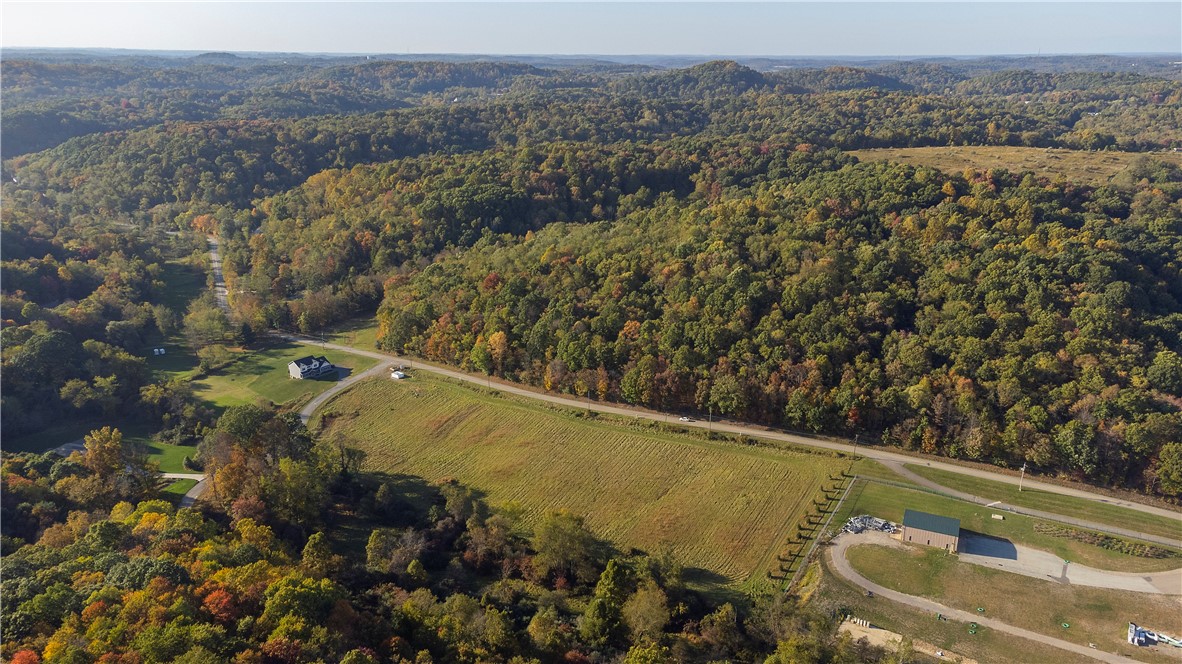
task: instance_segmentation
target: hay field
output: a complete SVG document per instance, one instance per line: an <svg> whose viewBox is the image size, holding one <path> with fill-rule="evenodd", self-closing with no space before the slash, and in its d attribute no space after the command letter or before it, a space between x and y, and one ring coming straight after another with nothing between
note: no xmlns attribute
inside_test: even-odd
<svg viewBox="0 0 1182 664"><path fill-rule="evenodd" d="M432 481L450 477L485 493L490 505L517 501L531 522L551 510L564 508L586 516L590 529L625 550L633 546L654 554L667 545L693 576L710 585L760 582L817 497L828 475L844 468L843 462L827 455L785 451L662 432L659 425L635 424L623 419L600 421L417 374L407 381L369 380L341 394L324 407L332 433L339 431L368 453L367 470L418 475Z"/></svg>
<svg viewBox="0 0 1182 664"><path fill-rule="evenodd" d="M1182 165L1182 153L1137 153L1106 151L1095 152L1061 149L997 146L957 146L951 147L896 148L859 150L848 152L863 161L892 161L915 165L929 166L950 174L960 174L967 168L982 170L993 168L1004 168L1012 172L1032 171L1036 175L1055 180L1061 176L1070 181L1094 185L1105 184L1139 158L1145 157Z"/></svg>

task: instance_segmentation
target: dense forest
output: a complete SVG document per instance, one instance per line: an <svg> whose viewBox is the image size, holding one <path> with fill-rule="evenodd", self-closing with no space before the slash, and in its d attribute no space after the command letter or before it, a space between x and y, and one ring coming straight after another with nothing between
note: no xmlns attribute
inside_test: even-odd
<svg viewBox="0 0 1182 664"><path fill-rule="evenodd" d="M1182 147L1182 81L1165 60L1106 58L803 64L771 61L685 63L519 60L500 63L349 58L97 56L4 53L0 423L5 437L34 434L62 422L137 423L164 440L197 445L194 462L217 481L201 510L160 501L151 466L115 429L97 429L71 457L5 453L2 471L4 635L0 656L15 662L540 661L885 661L883 652L837 637L832 619L767 596L729 604L689 590L672 556L610 549L574 515L557 511L532 529L459 484L367 475L346 441L317 439L293 413L264 404L213 412L184 381L160 379L144 359L158 339L181 335L207 371L273 329L318 333L351 318L375 319L382 348L577 396L805 431L1063 476L1177 501L1182 485L1182 173L1154 153ZM998 169L948 174L919 165L859 162L847 149L962 145L1142 152L1126 170L1099 186ZM209 294L179 306L168 284L173 270L204 271L207 234L219 237L232 311L225 314Z"/></svg>
<svg viewBox="0 0 1182 664"><path fill-rule="evenodd" d="M786 595L764 596L740 616L731 602L711 603L686 588L681 567L667 554L616 551L589 531L579 516L556 510L530 530L511 507L492 511L473 491L454 482L432 485L410 478L375 478L357 473L362 458L328 441L314 441L296 416L253 406L228 408L202 444L203 456L217 481L211 509L179 508L151 496L145 467L123 447L119 430L106 428L88 435L84 454L6 455L3 467L4 660L14 662L350 662L574 662L619 661L635 663L741 660L857 662L890 661L881 649L837 635L834 617L802 609Z"/></svg>

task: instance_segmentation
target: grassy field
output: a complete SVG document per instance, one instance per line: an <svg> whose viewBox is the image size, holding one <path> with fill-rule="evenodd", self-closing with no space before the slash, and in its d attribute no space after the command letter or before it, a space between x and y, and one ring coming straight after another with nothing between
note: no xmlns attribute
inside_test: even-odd
<svg viewBox="0 0 1182 664"><path fill-rule="evenodd" d="M486 494L491 505L514 501L524 507L526 520L534 521L548 511L563 508L585 515L593 531L620 546L655 552L668 545L703 586L761 581L796 524L810 508L827 476L843 468L841 460L825 455L783 451L662 432L658 425L629 420L585 419L576 412L550 408L419 374L410 381L369 380L331 400L324 408L331 425L368 453L368 470L421 476L431 480L453 478Z"/></svg>
<svg viewBox="0 0 1182 664"><path fill-rule="evenodd" d="M968 625L954 621L937 622L932 614L876 597L868 598L861 589L831 572L826 561L819 583L812 595L811 605L824 612L839 611L868 620L873 624L913 638L921 639L963 656L972 658L984 664L1019 662L1052 662L1071 661L1064 651L990 630L979 630L975 635L968 635Z"/></svg>
<svg viewBox="0 0 1182 664"><path fill-rule="evenodd" d="M161 498L169 501L178 506L182 497L192 488L197 484L197 480L189 479L181 479L173 482L161 491Z"/></svg>
<svg viewBox="0 0 1182 664"><path fill-rule="evenodd" d="M1053 180L1061 176L1072 181L1097 185L1106 183L1137 159L1146 156L1182 165L1182 153L1156 153L1148 154L1117 152L1095 152L1055 149L999 146L978 147L973 146L952 147L894 148L850 151L862 161L890 161L929 166L950 174L961 174L967 167L982 170L990 168L1004 168L1012 172L1032 171L1039 176L1045 176Z"/></svg>
<svg viewBox="0 0 1182 664"><path fill-rule="evenodd" d="M183 461L186 456L196 456L197 447L191 446L170 445L146 440L145 445L150 460L158 462L161 472L174 473L194 472L187 470L184 466Z"/></svg>
<svg viewBox="0 0 1182 664"><path fill-rule="evenodd" d="M1021 492L1013 485L936 469L925 466L907 464L908 469L925 478L952 489L1014 505L1120 527L1166 537L1182 538L1182 521L1168 519L1121 507L1034 489L1027 487Z"/></svg>
<svg viewBox="0 0 1182 664"><path fill-rule="evenodd" d="M1004 521L992 520L992 512L986 507L917 490L912 490L874 482L859 482L851 492L846 503L833 521L838 524L849 515L870 514L900 523L905 509L915 509L960 519L962 529L1008 539L1017 544L1022 544L1051 552L1066 560L1097 568L1128 572L1162 571L1182 567L1182 558L1155 559L1135 557L1093 545L1039 533L1034 530L1034 524L1041 520L1007 513Z"/></svg>
<svg viewBox="0 0 1182 664"><path fill-rule="evenodd" d="M979 607L985 608L983 615L1019 627L1083 645L1094 642L1103 650L1151 661L1172 661L1163 654L1129 645L1125 639L1128 621L1170 634L1182 633L1182 598L1066 585L960 562L940 550L909 546L906 551L872 544L849 548L847 556L852 566L869 579L896 591L929 598L951 607L973 612Z"/></svg>
<svg viewBox="0 0 1182 664"><path fill-rule="evenodd" d="M190 302L200 296L205 290L207 286L207 275L202 266L180 261L169 261L164 264L160 278L167 286L163 294L161 303L169 307L179 316L183 316L186 312Z"/></svg>
<svg viewBox="0 0 1182 664"><path fill-rule="evenodd" d="M183 457L195 454L196 447L163 444L151 440L151 430L142 423L123 424L116 423L112 425L119 429L125 443L142 446L147 453L149 460L159 462L161 472L187 472L183 466ZM112 424L104 422L88 422L84 423L72 423L49 428L35 434L4 440L4 450L14 452L44 452L70 442L81 441L90 431Z"/></svg>
<svg viewBox="0 0 1182 664"><path fill-rule="evenodd" d="M195 394L219 409L234 405L253 403L263 398L279 405L300 398L307 398L328 389L335 380L297 380L289 378L287 364L297 358L311 354L326 356L334 365L347 368L353 373L361 373L377 364L376 359L293 343L276 343L264 348L237 353L235 360L228 366L193 382Z"/></svg>
<svg viewBox="0 0 1182 664"><path fill-rule="evenodd" d="M321 335L330 342L368 350L378 351L377 344L378 323L375 318L359 318L342 323Z"/></svg>

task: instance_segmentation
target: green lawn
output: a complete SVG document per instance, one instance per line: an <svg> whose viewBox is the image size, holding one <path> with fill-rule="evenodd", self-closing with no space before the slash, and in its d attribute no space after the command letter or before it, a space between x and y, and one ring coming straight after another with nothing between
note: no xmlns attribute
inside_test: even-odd
<svg viewBox="0 0 1182 664"><path fill-rule="evenodd" d="M355 319L336 325L321 335L331 342L368 350L383 350L377 348L378 321L373 317Z"/></svg>
<svg viewBox="0 0 1182 664"><path fill-rule="evenodd" d="M149 460L157 462L161 472L176 473L193 472L184 467L183 461L186 456L195 456L197 449L192 446L170 445L147 440L145 446Z"/></svg>
<svg viewBox="0 0 1182 664"><path fill-rule="evenodd" d="M220 410L233 405L249 404L264 399L279 404L318 394L335 384L335 380L300 380L289 378L287 364L294 359L308 355L326 356L333 364L350 369L352 373L360 373L374 366L379 360L366 357L294 343L276 343L264 348L236 353L236 358L230 365L193 382L195 394Z"/></svg>
<svg viewBox="0 0 1182 664"><path fill-rule="evenodd" d="M207 290L207 274L202 266L179 261L170 261L164 264L161 279L166 285L160 301L175 312L179 319L184 316L191 302ZM190 375L197 367L199 361L180 331L163 340L157 333L155 339L148 339L142 353L151 369L161 378L181 377ZM162 356L152 355L152 348L164 347L167 353Z"/></svg>
<svg viewBox="0 0 1182 664"><path fill-rule="evenodd" d="M983 506L918 490L913 490L875 482L860 481L851 492L846 504L835 517L834 522L855 514L870 514L900 523L905 509L913 509L960 519L962 529L1009 539L1013 542L1052 552L1062 558L1097 568L1129 572L1142 572L1174 569L1182 566L1182 558L1154 559L1135 557L1093 545L1039 533L1034 530L1034 524L1042 520L1005 512L1005 520L992 519L992 511Z"/></svg>
<svg viewBox="0 0 1182 664"><path fill-rule="evenodd" d="M173 482L163 489L160 497L167 500L175 505L179 505L180 501L189 490L197 484L197 480L189 479L181 479Z"/></svg>
<svg viewBox="0 0 1182 664"><path fill-rule="evenodd" d="M207 289L207 275L202 267L174 260L164 264L160 279L167 285L162 295L161 303L167 306L180 316L184 315L191 301L200 296Z"/></svg>
<svg viewBox="0 0 1182 664"><path fill-rule="evenodd" d="M156 442L151 439L151 431L149 427L141 423L126 424L98 422L85 423L72 423L49 428L40 432L4 441L4 450L16 452L43 452L67 443L81 440L93 430L109 425L119 429L126 444L139 445L148 455L148 459L159 463L161 472L188 472L183 466L184 456L195 455L196 447L171 445Z"/></svg>
<svg viewBox="0 0 1182 664"><path fill-rule="evenodd" d="M163 494L170 495L182 496L195 486L199 482L194 479L180 479L173 482L162 491Z"/></svg>
<svg viewBox="0 0 1182 664"><path fill-rule="evenodd" d="M530 524L549 511L564 508L586 516L590 529L624 549L635 547L654 553L668 545L700 587L716 588L762 581L825 483L846 465L833 456L706 440L704 436L682 435L633 418L587 418L582 411L554 408L417 373L412 381L368 380L334 398L321 411L331 433L342 432L352 444L367 451L366 470L438 480L451 477L485 494L491 505L519 502Z"/></svg>
<svg viewBox="0 0 1182 664"><path fill-rule="evenodd" d="M902 593L926 597L951 607L975 613L978 606L985 609L982 615L1019 627L1083 645L1096 642L1102 650L1150 661L1171 661L1160 654L1155 656L1150 650L1129 645L1125 638L1127 623L1132 622L1171 634L1182 632L1182 598L1060 584L962 562L940 550L923 547L908 547L904 550L876 545L851 547L846 554L852 566L868 579Z"/></svg>
<svg viewBox="0 0 1182 664"><path fill-rule="evenodd" d="M1166 537L1182 538L1182 514L1176 519L1172 520L1138 511L1098 502L1034 489L1027 487L1021 492L1013 485L936 469L925 466L907 464L908 469L925 478L952 489L1014 505L1138 531Z"/></svg>
<svg viewBox="0 0 1182 664"><path fill-rule="evenodd" d="M161 379L192 376L198 366L198 359L193 351L180 338L173 340L148 345L145 350L145 359L150 369ZM152 355L150 349L154 347L162 347L167 351L165 355Z"/></svg>

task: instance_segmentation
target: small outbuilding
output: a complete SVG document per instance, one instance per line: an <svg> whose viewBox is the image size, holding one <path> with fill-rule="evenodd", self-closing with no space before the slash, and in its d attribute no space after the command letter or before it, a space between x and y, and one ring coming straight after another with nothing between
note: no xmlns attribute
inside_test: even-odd
<svg viewBox="0 0 1182 664"><path fill-rule="evenodd" d="M908 509L904 512L902 537L903 541L941 548L953 553L957 552L959 541L960 521L956 519Z"/></svg>
<svg viewBox="0 0 1182 664"><path fill-rule="evenodd" d="M324 357L307 356L292 361L288 364L289 376L296 379L316 378L329 374L335 373L337 368Z"/></svg>

